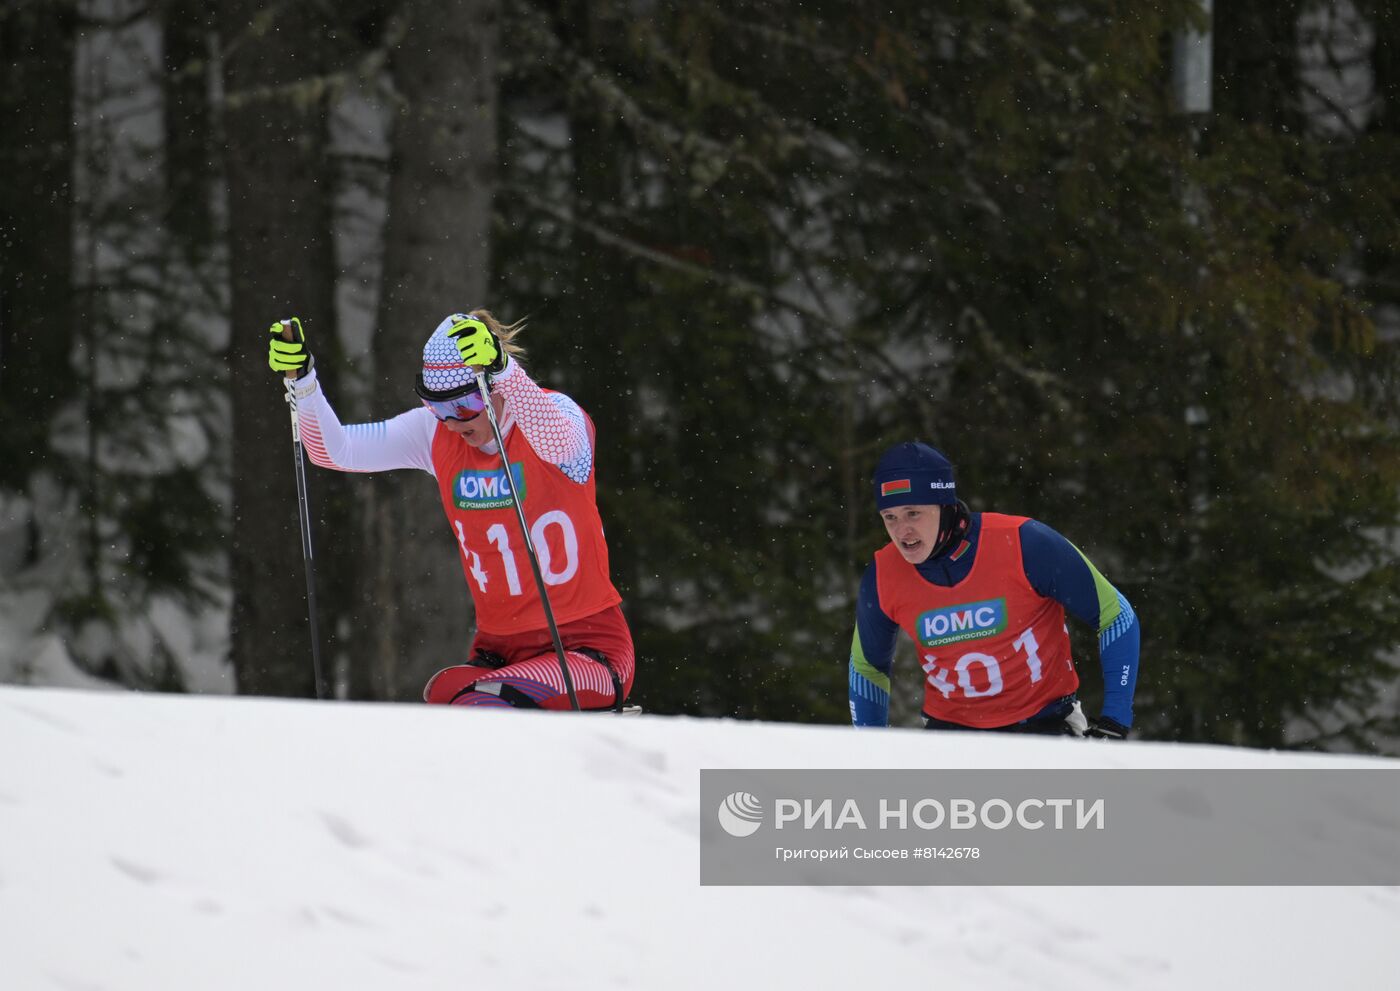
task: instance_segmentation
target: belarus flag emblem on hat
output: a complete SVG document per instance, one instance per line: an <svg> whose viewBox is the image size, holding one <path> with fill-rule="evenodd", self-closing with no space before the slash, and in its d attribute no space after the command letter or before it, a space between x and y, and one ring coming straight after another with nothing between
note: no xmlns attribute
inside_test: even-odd
<svg viewBox="0 0 1400 991"><path fill-rule="evenodd" d="M908 479L897 479L882 483L880 493L881 497L911 492L911 481Z"/></svg>

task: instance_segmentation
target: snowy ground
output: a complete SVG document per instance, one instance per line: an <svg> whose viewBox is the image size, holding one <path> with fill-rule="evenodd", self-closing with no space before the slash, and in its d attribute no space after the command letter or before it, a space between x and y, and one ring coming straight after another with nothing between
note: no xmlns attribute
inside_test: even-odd
<svg viewBox="0 0 1400 991"><path fill-rule="evenodd" d="M1204 747L1007 738L647 717L578 716L0 687L0 987L8 991L299 988L657 988L792 987L1113 989L1387 987L1400 969L1400 892L1392 888L701 888L698 883L698 769L728 767L1158 767L1397 766L1400 762L1269 754Z"/></svg>

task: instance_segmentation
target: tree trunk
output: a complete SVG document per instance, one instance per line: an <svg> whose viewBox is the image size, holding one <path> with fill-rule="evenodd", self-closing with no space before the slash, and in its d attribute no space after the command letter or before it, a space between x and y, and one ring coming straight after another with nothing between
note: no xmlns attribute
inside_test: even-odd
<svg viewBox="0 0 1400 991"><path fill-rule="evenodd" d="M281 381L269 371L266 359L268 325L279 317L303 316L311 351L335 354L334 279L326 96L319 84L324 67L323 40L327 32L304 5L285 5L270 19L264 5L250 0L225 0L219 11L226 97L225 127L229 214L232 339L229 348L234 526L231 549L233 594L231 650L240 693L311 696L314 689L288 420ZM338 535L317 529L319 547L333 545ZM316 507L317 471L309 471L312 509Z"/></svg>
<svg viewBox="0 0 1400 991"><path fill-rule="evenodd" d="M211 208L211 184L214 173L208 93L208 38L213 26L209 0L169 0L161 10L164 54L163 98L167 224L178 245L193 259L203 258L214 236Z"/></svg>
<svg viewBox="0 0 1400 991"><path fill-rule="evenodd" d="M20 5L0 14L0 189L0 424L0 490L23 491L31 478L51 461L48 439L52 418L60 403L71 398L75 385L71 361L76 311L73 278L74 161L73 100L75 12L72 3L47 0Z"/></svg>
<svg viewBox="0 0 1400 991"><path fill-rule="evenodd" d="M1381 101L1376 123L1377 128L1391 134L1400 134L1400 11L1392 3L1380 2L1372 14L1375 33L1375 43L1372 55L1375 91Z"/></svg>
<svg viewBox="0 0 1400 991"><path fill-rule="evenodd" d="M1272 2L1245 4L1218 2L1213 7L1214 63L1216 84L1215 110L1248 122L1261 124L1273 131L1286 127L1297 131L1301 124L1298 72L1298 22L1302 0L1272 0Z"/></svg>
<svg viewBox="0 0 1400 991"><path fill-rule="evenodd" d="M618 134L616 117L597 104L586 91L570 87L566 101L570 149L573 168L573 213L579 220L608 228L605 206L622 200L627 137ZM572 285L569 297L571 322L582 327L607 327L631 276L632 263L613 248L592 241L587 235L576 234ZM616 17L613 7L584 0L565 0L556 14L562 45L574 48L588 61L605 64L608 16ZM606 507L616 492L638 484L632 444L614 431L594 452L597 476L606 479L613 492L600 492L599 505ZM628 615L635 631L644 625L641 560L630 551L630 542L616 539L609 544L610 566L619 589L630 605ZM595 424L616 426L638 422L632 390L621 389L589 390L587 409ZM607 368L580 366L584 374L604 378ZM619 348L618 332L612 332L608 347Z"/></svg>
<svg viewBox="0 0 1400 991"><path fill-rule="evenodd" d="M392 71L401 102L395 120L379 327L373 343L376 371L374 398L377 412L388 415L416 403L412 383L421 366L422 345L444 315L484 305L490 261L490 225L496 170L496 44L499 10L496 0L443 4L417 0L406 5L402 35L392 53ZM417 698L427 676L438 667L465 660L473 618L456 543L445 524L434 482L418 473L395 472L373 480L367 525L375 623L369 628L371 657L369 694L384 698Z"/></svg>

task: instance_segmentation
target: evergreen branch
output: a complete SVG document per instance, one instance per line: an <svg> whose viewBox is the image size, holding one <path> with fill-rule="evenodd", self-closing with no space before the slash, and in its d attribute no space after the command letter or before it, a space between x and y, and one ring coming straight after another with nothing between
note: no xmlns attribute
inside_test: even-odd
<svg viewBox="0 0 1400 991"><path fill-rule="evenodd" d="M1304 88L1305 92L1330 112L1335 119L1341 124L1346 132L1354 139L1363 135L1364 131L1363 127L1353 122L1351 117L1352 109L1344 107L1332 97L1322 91L1316 84L1300 78L1300 82Z"/></svg>
<svg viewBox="0 0 1400 991"><path fill-rule="evenodd" d="M381 45L367 49L361 57L349 61L343 68L303 76L281 83L259 85L227 90L223 93L222 108L239 109L262 102L287 99L306 107L339 94L354 80L375 79L388 65L390 51L401 40L405 27L402 17L391 21ZM261 11L245 30L225 41L221 57L225 65L246 45L254 44L272 28L282 11L296 6L289 0L279 0Z"/></svg>
<svg viewBox="0 0 1400 991"><path fill-rule="evenodd" d="M784 293L768 288L741 276L726 273L677 258L593 222L579 218L517 185L511 184L507 188L531 206L567 226L587 233L600 243L616 248L643 260L723 287L733 293L762 299L779 308L809 320L815 326L832 332L816 347L818 353L844 365L851 361L850 346L843 335L840 323L826 306L816 309ZM896 381L909 391L920 389L919 381L877 347L862 351L862 357L872 361L882 369L886 380Z"/></svg>
<svg viewBox="0 0 1400 991"><path fill-rule="evenodd" d="M964 307L958 318L959 330L964 333L971 333L996 361L1004 368L1025 381L1034 395L1040 395L1050 400L1062 415L1075 416L1076 408L1073 400L1074 390L1063 378L1047 370L1034 368L1026 364L1005 348L991 331L984 317L975 307L969 305Z"/></svg>
<svg viewBox="0 0 1400 991"><path fill-rule="evenodd" d="M701 281L717 284L735 294L762 299L778 307L806 317L819 323L826 323L825 315L801 302L746 278L687 261L641 243L625 235L588 220L576 216L573 212L557 206L518 184L509 184L505 188L522 199L526 204L571 228L584 232L600 243L618 249L652 264L686 274Z"/></svg>
<svg viewBox="0 0 1400 991"><path fill-rule="evenodd" d="M133 8L127 13L109 17L104 17L86 12L79 8L74 22L78 28L87 29L106 30L116 32L131 27L153 15L152 7L143 4Z"/></svg>
<svg viewBox="0 0 1400 991"><path fill-rule="evenodd" d="M1359 722L1347 723L1336 729L1328 731L1322 730L1319 722L1311 718L1306 720L1320 731L1314 735L1289 744L1288 749L1300 750L1305 749L1325 750L1333 743L1346 743L1377 755L1386 753L1375 740L1375 736L1400 736L1400 720L1390 716L1375 715L1364 718Z"/></svg>
<svg viewBox="0 0 1400 991"><path fill-rule="evenodd" d="M846 52L833 46L819 44L778 28L724 13L716 8L705 7L699 12L714 23L730 29L749 34L762 40L836 62L845 61L849 57Z"/></svg>
<svg viewBox="0 0 1400 991"><path fill-rule="evenodd" d="M632 94L615 73L601 63L565 46L545 21L543 14L521 0L511 6L520 15L527 46L542 53L571 86L591 98L590 103L624 124L632 133L665 156L679 152L691 160L692 170L708 177L707 184L726 171L731 162L740 162L752 168L770 182L777 182L766 163L748 149L743 138L726 143L695 130L683 130L671 121L651 114ZM650 53L680 78L694 77L683 72L678 59L657 42ZM771 133L782 133L788 130L786 122L780 115L771 114L767 122ZM728 100L751 102L754 96L751 91L726 88ZM706 74L706 80L717 86L729 86L712 74Z"/></svg>

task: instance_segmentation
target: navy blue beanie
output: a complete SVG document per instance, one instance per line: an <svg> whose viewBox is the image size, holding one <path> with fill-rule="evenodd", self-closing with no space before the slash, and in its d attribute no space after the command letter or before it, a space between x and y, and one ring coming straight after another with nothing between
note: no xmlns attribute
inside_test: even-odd
<svg viewBox="0 0 1400 991"><path fill-rule="evenodd" d="M921 442L903 442L888 449L879 460L873 478L877 509L881 511L894 506L931 504L948 505L956 504L957 498L952 465L941 452Z"/></svg>

